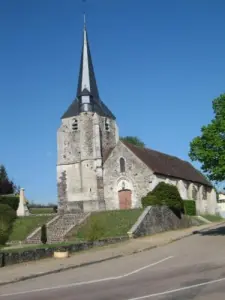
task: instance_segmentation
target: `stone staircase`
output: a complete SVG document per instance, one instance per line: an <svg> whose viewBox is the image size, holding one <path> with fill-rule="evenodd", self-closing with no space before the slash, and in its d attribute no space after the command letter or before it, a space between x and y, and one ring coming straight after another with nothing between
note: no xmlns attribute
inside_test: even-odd
<svg viewBox="0 0 225 300"><path fill-rule="evenodd" d="M65 237L74 227L79 225L83 223L89 216L90 214L86 213L82 213L78 212L80 213L66 214L62 215L58 215L47 223L46 225L47 229L47 236L48 240L47 242L48 244L53 243L63 242L65 238ZM40 244L41 242L41 227L39 227L27 237L25 242L29 244Z"/></svg>

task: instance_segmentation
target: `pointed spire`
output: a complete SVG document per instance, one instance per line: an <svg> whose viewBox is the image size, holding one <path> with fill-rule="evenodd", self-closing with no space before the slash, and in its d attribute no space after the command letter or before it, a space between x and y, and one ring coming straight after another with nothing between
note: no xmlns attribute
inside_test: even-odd
<svg viewBox="0 0 225 300"><path fill-rule="evenodd" d="M77 90L76 99L64 114L61 118L66 118L74 116L79 114L84 111L92 111L97 113L102 116L105 116L110 118L115 119L114 115L111 112L107 107L100 99L93 65L90 50L88 39L85 12L84 15L83 41L80 64L80 68L78 82Z"/></svg>
<svg viewBox="0 0 225 300"><path fill-rule="evenodd" d="M96 101L100 101L100 99L97 85L94 70L90 50L87 33L86 20L85 14L84 13L84 18L83 39L83 43L81 59L80 66L80 70L78 83L77 94L77 98L80 99L81 105L82 106L81 110L88 111L92 110L91 99L95 100Z"/></svg>

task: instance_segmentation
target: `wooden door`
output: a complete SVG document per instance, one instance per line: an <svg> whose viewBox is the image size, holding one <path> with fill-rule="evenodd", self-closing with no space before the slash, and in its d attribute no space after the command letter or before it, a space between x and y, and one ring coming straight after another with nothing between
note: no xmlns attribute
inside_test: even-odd
<svg viewBox="0 0 225 300"><path fill-rule="evenodd" d="M131 209L131 191L129 190L122 190L118 192L119 200L119 205L120 209Z"/></svg>

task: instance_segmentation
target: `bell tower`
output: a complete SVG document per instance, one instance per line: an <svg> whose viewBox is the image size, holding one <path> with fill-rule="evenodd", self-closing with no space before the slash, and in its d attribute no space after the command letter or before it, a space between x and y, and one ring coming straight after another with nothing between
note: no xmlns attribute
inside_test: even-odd
<svg viewBox="0 0 225 300"><path fill-rule="evenodd" d="M57 132L57 181L58 193L59 211L63 213L77 211L84 211L84 212L101 210L105 209L104 193L103 162L105 156L110 149L114 148L119 139L118 128L116 122L116 118L100 98L91 55L86 26L86 22L84 20L83 36L83 40L77 89L77 93L75 99L63 115L61 119L61 125Z"/></svg>

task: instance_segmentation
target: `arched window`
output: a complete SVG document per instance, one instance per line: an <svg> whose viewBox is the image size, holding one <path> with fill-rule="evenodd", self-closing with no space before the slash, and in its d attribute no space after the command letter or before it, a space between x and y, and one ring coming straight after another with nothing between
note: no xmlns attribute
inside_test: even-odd
<svg viewBox="0 0 225 300"><path fill-rule="evenodd" d="M203 200L207 200L207 190L206 186L202 186L202 198Z"/></svg>
<svg viewBox="0 0 225 300"><path fill-rule="evenodd" d="M120 160L120 172L123 173L125 172L125 162L124 158L121 157Z"/></svg>
<svg viewBox="0 0 225 300"><path fill-rule="evenodd" d="M197 186L194 186L193 184L192 191L192 198L193 200L197 200L197 195L198 191Z"/></svg>
<svg viewBox="0 0 225 300"><path fill-rule="evenodd" d="M77 119L74 119L72 123L72 129L73 131L77 131L78 129L78 123Z"/></svg>

